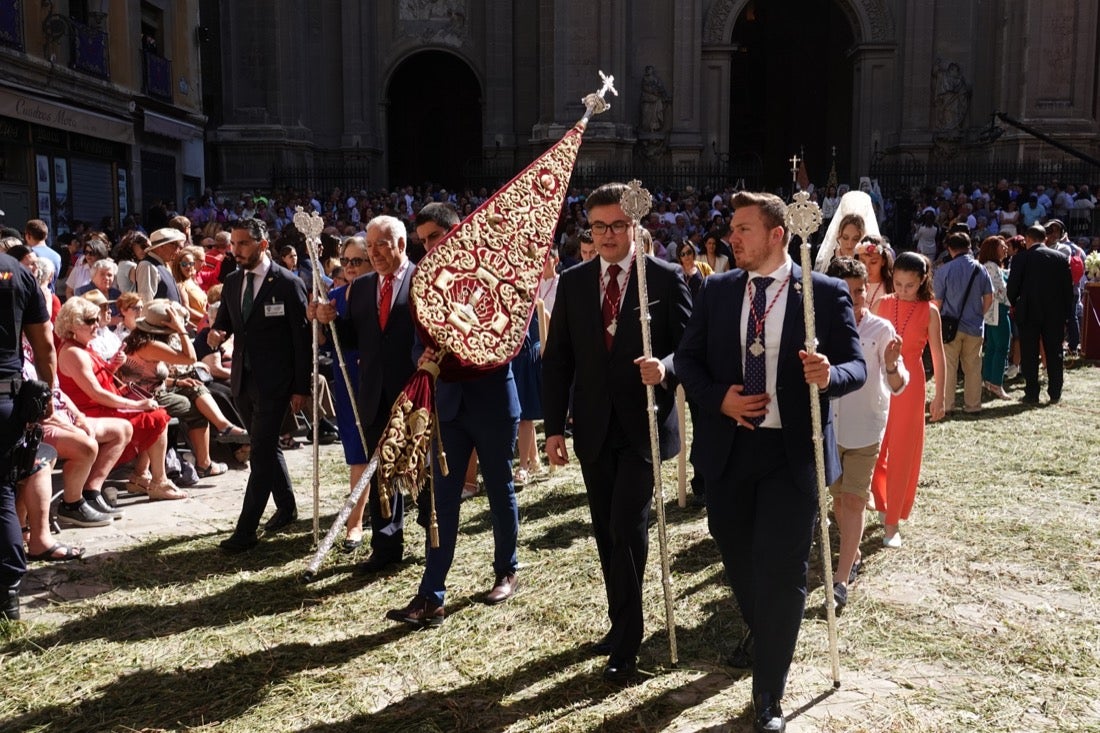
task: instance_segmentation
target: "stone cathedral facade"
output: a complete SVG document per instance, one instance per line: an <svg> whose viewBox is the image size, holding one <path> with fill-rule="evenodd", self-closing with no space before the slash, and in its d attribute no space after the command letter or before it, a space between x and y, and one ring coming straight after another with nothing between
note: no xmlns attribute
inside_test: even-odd
<svg viewBox="0 0 1100 733"><path fill-rule="evenodd" d="M842 179L853 181L884 157L1042 161L1067 159L1066 149L1100 159L1100 11L1096 2L1079 0L342 0L201 0L201 23L213 37L204 52L204 111L208 116L208 182L231 190L268 185L274 169L359 166L373 188L431 181L457 187L471 171L487 165L515 171L556 140L582 115L581 97L599 87L598 69L616 77L611 111L595 119L585 137L579 165L605 167L751 165L766 184L789 177L786 160L797 152L819 183L834 164ZM1004 122L995 112L1044 134L1045 140Z"/></svg>

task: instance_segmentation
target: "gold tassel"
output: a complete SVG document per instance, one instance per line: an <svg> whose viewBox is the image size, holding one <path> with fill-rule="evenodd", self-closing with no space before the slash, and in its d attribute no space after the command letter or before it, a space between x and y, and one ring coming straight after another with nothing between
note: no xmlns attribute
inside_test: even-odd
<svg viewBox="0 0 1100 733"><path fill-rule="evenodd" d="M440 543L439 536L439 532L436 509L434 485L434 477L429 478L429 486L431 506L431 513L429 529L429 535L431 548L438 549Z"/></svg>
<svg viewBox="0 0 1100 733"><path fill-rule="evenodd" d="M439 373L437 364L432 363L433 369L428 370L432 377L433 396L432 403L432 419L433 425L432 429L438 446L438 458L442 476L450 475L440 431L440 423L435 395L435 386ZM429 471L429 485L431 508L431 514L429 532L431 547L436 550L439 546L439 534L436 510L434 473Z"/></svg>
<svg viewBox="0 0 1100 733"><path fill-rule="evenodd" d="M379 481L377 490L380 508L383 518L390 519L392 515L389 492L383 489L382 481ZM370 487L368 487L367 491L370 491Z"/></svg>

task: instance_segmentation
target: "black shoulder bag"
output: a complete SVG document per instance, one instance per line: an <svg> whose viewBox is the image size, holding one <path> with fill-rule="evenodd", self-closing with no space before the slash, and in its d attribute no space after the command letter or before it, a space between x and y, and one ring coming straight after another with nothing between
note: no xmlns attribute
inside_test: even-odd
<svg viewBox="0 0 1100 733"><path fill-rule="evenodd" d="M958 317L945 315L947 308L947 300L944 301L944 313L941 313L941 330L943 343L951 343L956 337L958 330L963 307L964 308L974 281L979 271L979 265L973 271L962 299Z"/></svg>

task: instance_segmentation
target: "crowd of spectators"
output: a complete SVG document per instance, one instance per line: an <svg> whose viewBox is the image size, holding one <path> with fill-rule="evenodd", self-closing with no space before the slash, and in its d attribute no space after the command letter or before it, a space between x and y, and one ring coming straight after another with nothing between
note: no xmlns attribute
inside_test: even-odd
<svg viewBox="0 0 1100 733"><path fill-rule="evenodd" d="M338 255L347 239L362 235L369 220L385 214L407 222L409 256L415 263L425 252L411 224L426 203L447 202L464 218L491 195L486 189L450 190L429 184L372 191L335 188L326 194L291 189L226 196L208 190L203 196L188 198L180 212L159 204L141 216L128 216L119 228L106 219L97 227L81 222L50 241L45 223L33 219L20 231L5 228L0 246L34 271L48 296L59 339L60 371L57 400L70 422L54 431L62 441L66 492L54 503L60 518L78 526L106 524L119 513L104 500L98 488L111 465L138 457L128 487L153 498L170 499L186 495L164 472L167 427L171 416L181 421L200 477L222 473L228 466L211 458L210 442L247 443L226 384L232 343L212 352L205 339L225 276L237 266L229 250L229 224L253 216L268 224L273 257L313 288L314 266L292 219L298 209L323 217L320 279L326 288L348 283ZM1021 185L1003 179L992 184L942 182L913 192L906 239L882 243L896 253L913 249L938 264L949 258L943 243L950 232L965 232L976 246L998 235L1008 242L1035 223L1059 226L1056 243L1069 254L1100 251L1094 184L1050 182ZM694 292L703 278L738 266L728 241L733 185L717 190L655 190L652 210L642 223L654 255L680 264ZM583 203L588 190L570 189L554 237L559 271L594 255ZM885 199L874 182L864 178L859 187L871 197L880 226L898 214L897 199ZM826 226L848 186L807 187L822 207ZM164 267L144 276L138 263L160 248ZM181 233L171 249L151 242L152 235L169 229ZM999 365L987 368L984 382L1002 397ZM51 559L67 559L76 549L39 547L33 548ZM158 297L159 279L171 278L171 298ZM296 421L289 416L285 447L292 447ZM73 428L98 440L73 440ZM1078 349L1079 339L1070 326L1070 350ZM326 425L326 439L335 441L336 428ZM233 456L245 460L248 448L241 446ZM1009 375L1019 359L1011 350ZM883 231L903 231L896 223ZM534 465L528 455L520 468ZM97 459L97 450L110 460Z"/></svg>

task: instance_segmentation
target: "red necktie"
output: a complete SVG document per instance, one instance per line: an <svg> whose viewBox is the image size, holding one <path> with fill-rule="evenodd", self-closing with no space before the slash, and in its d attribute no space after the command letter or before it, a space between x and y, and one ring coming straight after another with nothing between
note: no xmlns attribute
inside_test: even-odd
<svg viewBox="0 0 1100 733"><path fill-rule="evenodd" d="M617 318L619 311L620 289L618 278L621 268L618 264L610 264L607 269L608 279L602 307L605 346L609 352L613 342L614 332L617 327Z"/></svg>
<svg viewBox="0 0 1100 733"><path fill-rule="evenodd" d="M382 285L381 283L379 306L378 310L379 324L381 330L385 330L386 325L390 314L391 306L394 274L383 275Z"/></svg>

